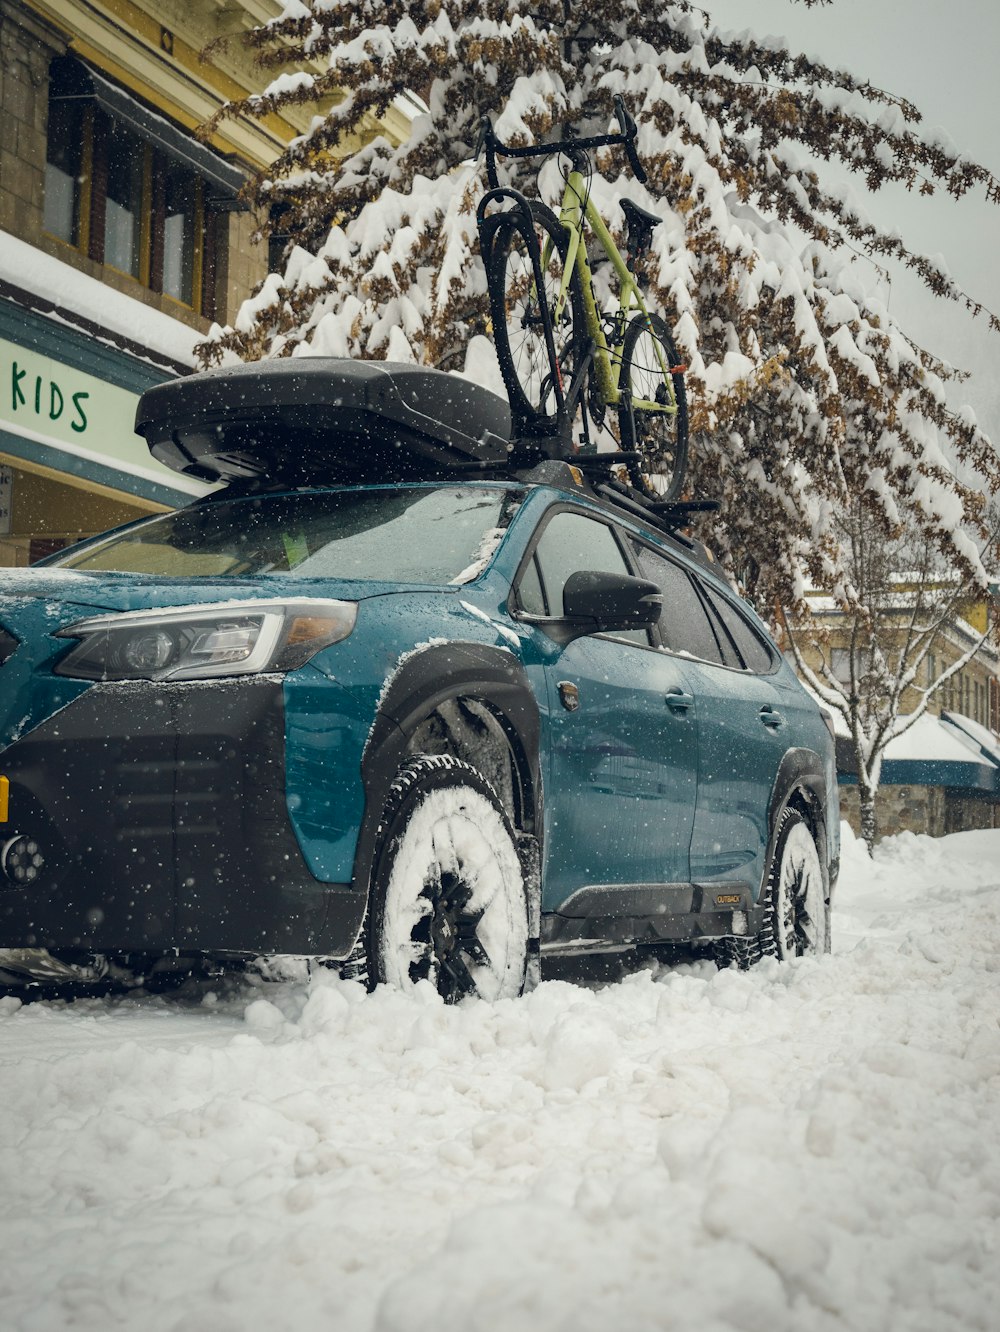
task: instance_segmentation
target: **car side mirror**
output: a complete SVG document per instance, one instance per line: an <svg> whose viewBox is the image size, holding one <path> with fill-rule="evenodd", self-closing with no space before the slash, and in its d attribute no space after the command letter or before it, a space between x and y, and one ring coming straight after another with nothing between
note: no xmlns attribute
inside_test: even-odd
<svg viewBox="0 0 1000 1332"><path fill-rule="evenodd" d="M577 571L570 575L564 586L563 598L565 618L577 622L593 622L581 630L585 633L648 628L658 622L662 608L662 591L655 583L625 574L590 571Z"/></svg>

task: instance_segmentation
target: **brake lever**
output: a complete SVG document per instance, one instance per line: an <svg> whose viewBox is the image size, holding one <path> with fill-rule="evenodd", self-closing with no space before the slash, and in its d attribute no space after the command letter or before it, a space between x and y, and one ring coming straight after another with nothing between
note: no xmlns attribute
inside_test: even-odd
<svg viewBox="0 0 1000 1332"><path fill-rule="evenodd" d="M613 94L613 103L615 114L623 137L626 141L635 139L637 132L637 127L635 122L628 110L623 95L619 94Z"/></svg>
<svg viewBox="0 0 1000 1332"><path fill-rule="evenodd" d="M484 114L480 117L479 126L479 135L475 155L477 161L485 149L487 178L492 190L499 187L499 181L496 168L496 140L492 123L488 114Z"/></svg>
<svg viewBox="0 0 1000 1332"><path fill-rule="evenodd" d="M614 94L613 101L614 108L621 132L623 145L634 176L639 183L646 184L648 176L638 156L635 146L638 130L636 122L629 111L621 94Z"/></svg>
<svg viewBox="0 0 1000 1332"><path fill-rule="evenodd" d="M483 114L480 118L478 135L474 155L474 160L478 160L485 149L488 137L492 129L492 125L487 114Z"/></svg>

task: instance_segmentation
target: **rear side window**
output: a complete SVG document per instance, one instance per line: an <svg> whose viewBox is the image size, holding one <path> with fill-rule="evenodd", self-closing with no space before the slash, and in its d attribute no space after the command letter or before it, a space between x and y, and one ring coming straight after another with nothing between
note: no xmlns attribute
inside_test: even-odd
<svg viewBox="0 0 1000 1332"><path fill-rule="evenodd" d="M665 645L672 651L689 655L714 664L730 664L714 631L705 607L689 575L677 564L656 554L646 546L638 546L637 558L641 574L658 585L663 593L663 610L659 624L661 636Z"/></svg>
<svg viewBox="0 0 1000 1332"><path fill-rule="evenodd" d="M702 590L733 641L747 670L757 673L767 673L774 667L773 655L755 630L734 605L707 585L702 583Z"/></svg>

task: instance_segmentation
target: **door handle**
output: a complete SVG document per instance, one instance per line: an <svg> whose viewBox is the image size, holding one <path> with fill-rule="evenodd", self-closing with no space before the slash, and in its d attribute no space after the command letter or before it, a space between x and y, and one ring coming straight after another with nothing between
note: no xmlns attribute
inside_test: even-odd
<svg viewBox="0 0 1000 1332"><path fill-rule="evenodd" d="M685 714L694 703L694 696L679 689L675 689L668 692L665 697L665 701L669 709L676 714Z"/></svg>
<svg viewBox="0 0 1000 1332"><path fill-rule="evenodd" d="M763 725L772 729L777 729L784 725L785 719L782 713L774 709L769 705L765 705L760 709L759 718Z"/></svg>

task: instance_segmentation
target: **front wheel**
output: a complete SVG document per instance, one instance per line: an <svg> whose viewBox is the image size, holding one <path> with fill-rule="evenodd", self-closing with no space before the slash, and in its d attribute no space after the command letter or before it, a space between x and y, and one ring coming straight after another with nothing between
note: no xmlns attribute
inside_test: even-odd
<svg viewBox="0 0 1000 1332"><path fill-rule="evenodd" d="M808 954L829 952L831 945L827 880L815 839L806 820L798 810L787 806L780 815L774 849L764 889L765 921L758 935L722 938L715 944L715 959L720 968L734 966L744 970L768 955L783 960Z"/></svg>
<svg viewBox="0 0 1000 1332"><path fill-rule="evenodd" d="M531 203L531 234L520 211L502 220L486 261L495 346L512 411L523 418L529 428L549 429L558 418L559 409L574 375L577 339L583 335L584 317L577 275L572 276L562 311L556 316L568 250L568 231L544 205ZM531 257L536 246L541 259L542 287L539 291ZM554 363L547 342L547 325L552 324Z"/></svg>
<svg viewBox="0 0 1000 1332"><path fill-rule="evenodd" d="M681 360L663 320L654 314L647 318L640 314L631 320L625 332L621 355L619 425L621 449L638 453L638 459L628 464L633 484L651 499L671 503L680 497L686 473L688 444L688 423L685 387L682 372L671 373L671 368L681 366Z"/></svg>
<svg viewBox="0 0 1000 1332"><path fill-rule="evenodd" d="M472 994L490 1001L516 996L524 990L528 966L529 919L526 887L514 830L493 787L474 767L450 756L424 756L414 759L401 769L392 786L380 826L373 874L366 949L369 981L411 990L419 981L428 980L450 1004Z"/></svg>

